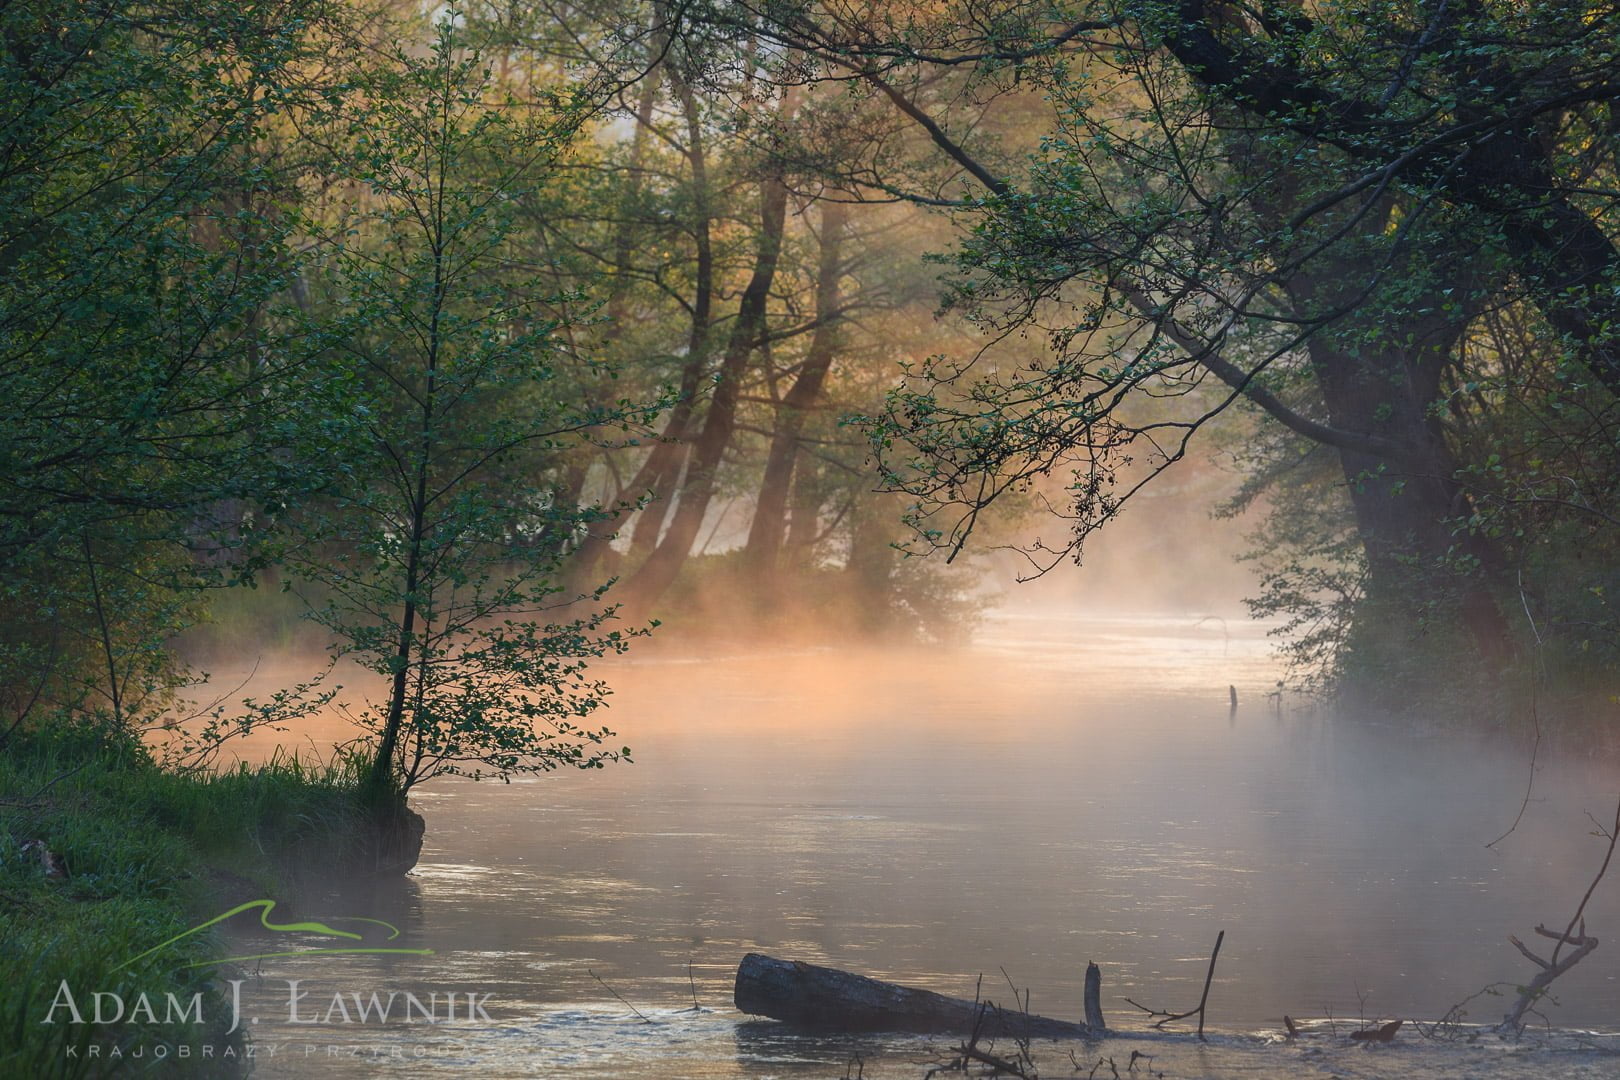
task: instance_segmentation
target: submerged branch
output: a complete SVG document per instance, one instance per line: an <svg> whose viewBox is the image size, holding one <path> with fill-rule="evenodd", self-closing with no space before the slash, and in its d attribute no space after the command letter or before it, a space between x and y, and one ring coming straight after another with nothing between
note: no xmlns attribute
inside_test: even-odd
<svg viewBox="0 0 1620 1080"><path fill-rule="evenodd" d="M1517 950L1540 968L1534 978L1522 988L1513 1008L1498 1026L1497 1030L1517 1034L1522 1031L1524 1014L1546 993L1551 983L1575 966L1598 946L1600 940L1585 933L1584 912L1598 885L1607 874L1620 834L1620 800L1617 800L1614 824L1608 828L1598 827L1598 834L1607 838L1608 844L1601 864L1565 929L1561 933L1541 925L1535 926L1535 933L1556 942L1549 958L1543 959L1529 950L1519 939L1510 935L1509 940ZM1566 944L1575 949L1560 961L1559 954Z"/></svg>

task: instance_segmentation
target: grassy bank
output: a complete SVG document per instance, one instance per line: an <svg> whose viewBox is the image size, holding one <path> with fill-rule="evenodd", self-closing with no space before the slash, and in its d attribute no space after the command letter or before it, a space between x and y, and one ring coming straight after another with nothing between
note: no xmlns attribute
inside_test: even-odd
<svg viewBox="0 0 1620 1080"><path fill-rule="evenodd" d="M219 939L202 933L131 964L131 959L214 915L247 892L274 897L282 886L277 862L299 846L358 833L364 816L356 795L358 771L348 761L314 769L290 759L218 775L164 772L132 739L107 739L85 731L16 734L0 750L0 1076L65 1077L116 1075L230 1075L241 1051L240 1035L225 1034L229 1020L209 967L184 968L218 954ZM65 979L86 1021L94 992L116 993L131 1011L145 992L160 1022L72 1023L70 1009L57 1008L53 1023L43 1024ZM202 1023L188 1016L170 1024L166 994L185 1007L203 993Z"/></svg>

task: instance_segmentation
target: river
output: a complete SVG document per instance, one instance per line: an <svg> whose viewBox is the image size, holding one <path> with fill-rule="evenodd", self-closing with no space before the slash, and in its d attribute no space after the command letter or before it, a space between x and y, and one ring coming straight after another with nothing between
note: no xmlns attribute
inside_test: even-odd
<svg viewBox="0 0 1620 1080"><path fill-rule="evenodd" d="M431 955L317 955L250 962L242 994L261 1076L920 1077L950 1057L949 1040L793 1036L734 1012L729 993L737 962L749 950L836 966L964 997L1030 992L1033 1011L1077 1019L1086 962L1100 963L1109 1024L1140 1031L1146 1018L1123 998L1178 1011L1196 1005L1217 931L1226 933L1210 996L1208 1045L1192 1038L1032 1048L1042 1076L1127 1074L1132 1050L1154 1055L1132 1075L1199 1076L1620 1076L1620 1015L1620 950L1607 943L1559 983L1545 1022L1558 1030L1526 1044L1428 1042L1408 1027L1395 1046L1369 1049L1342 1038L1364 1020L1432 1017L1491 983L1526 981L1531 966L1506 940L1568 920L1604 854L1589 814L1612 821L1618 784L1612 762L1546 757L1517 830L1489 849L1518 813L1529 772L1527 737L1490 740L1332 718L1294 697L1268 698L1277 670L1261 626L1194 617L993 616L970 647L716 650L702 657L657 653L600 667L615 689L609 721L635 752L636 764L494 784L436 780L412 795L429 828L420 866L403 882L337 885L299 903L303 918L380 918L401 931L391 945L433 950ZM457 1019L435 1025L361 1022L330 1003L390 991L461 996ZM1600 939L1620 932L1620 875L1592 898L1586 923ZM286 939L237 929L230 947L242 952L286 949ZM1282 1038L1282 1015L1322 1019L1303 1040ZM1471 1020L1499 1020L1513 994L1470 1005ZM290 1024L288 979L304 994Z"/></svg>

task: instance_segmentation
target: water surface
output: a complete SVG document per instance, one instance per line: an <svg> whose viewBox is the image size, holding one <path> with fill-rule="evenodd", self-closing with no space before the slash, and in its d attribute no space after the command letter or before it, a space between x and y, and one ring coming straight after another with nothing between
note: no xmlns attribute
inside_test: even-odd
<svg viewBox="0 0 1620 1080"><path fill-rule="evenodd" d="M1208 1014L1215 1043L1115 1043L1038 1053L1044 1075L1070 1075L1112 1055L1123 1075L1132 1049L1150 1053L1167 1076L1620 1074L1620 1059L1566 1035L1551 1049L1426 1044L1372 1052L1324 1034L1290 1046L1272 1038L1284 1014L1335 1018L1342 1036L1358 1018L1433 1017L1490 983L1528 979L1529 965L1506 940L1568 919L1604 853L1587 813L1612 821L1618 783L1613 768L1594 761L1546 760L1517 832L1491 849L1523 800L1529 746L1338 721L1265 695L1277 677L1267 641L1253 624L1173 617L1036 619L998 617L973 647L660 655L602 666L616 691L609 721L635 750L637 765L494 784L436 781L412 797L429 824L422 862L409 879L308 898L300 914L384 918L433 956L268 959L244 989L265 1075L841 1076L858 1053L867 1077L918 1077L949 1048L923 1039L795 1038L734 1013L729 996L736 963L749 950L837 966L962 996L1029 990L1034 1011L1077 1018L1086 961L1102 964L1109 1023L1142 1027L1126 998L1178 1011L1196 1004L1216 932L1227 931ZM491 1023L287 1025L287 978L303 979L305 1015L323 1014L332 995L388 989L486 994ZM1562 982L1548 1021L1565 1029L1620 1027L1620 950L1605 944ZM1598 890L1586 919L1599 938L1620 932L1620 877ZM1498 1020L1509 997L1483 997L1474 1018ZM236 948L285 945L247 933Z"/></svg>

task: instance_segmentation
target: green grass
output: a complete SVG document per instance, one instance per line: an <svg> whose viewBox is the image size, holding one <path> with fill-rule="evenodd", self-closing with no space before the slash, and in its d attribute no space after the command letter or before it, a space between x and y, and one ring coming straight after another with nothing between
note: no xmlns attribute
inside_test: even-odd
<svg viewBox="0 0 1620 1080"><path fill-rule="evenodd" d="M237 1037L224 1034L229 1012L213 986L210 967L181 971L182 965L218 956L219 939L200 934L127 967L124 962L218 913L222 874L240 891L245 876L268 897L280 891L278 862L301 844L354 834L363 814L357 795L360 770L350 759L313 766L285 756L255 770L244 766L224 774L177 774L159 769L133 741L102 741L84 730L15 735L0 751L0 1077L68 1078L113 1075L220 1076L231 1070L218 1056ZM66 1009L57 1010L57 1023L42 1024L64 979L87 1018L92 992L113 992L132 1005L144 991L162 1016L167 993L186 1003L198 992L204 993L203 1023L72 1024ZM38 841L65 861L66 877L47 877L36 850L25 853L22 845ZM214 1046L216 1058L198 1058L202 1044ZM89 1058L90 1043L99 1044L101 1058ZM123 1056L108 1060L115 1044Z"/></svg>

